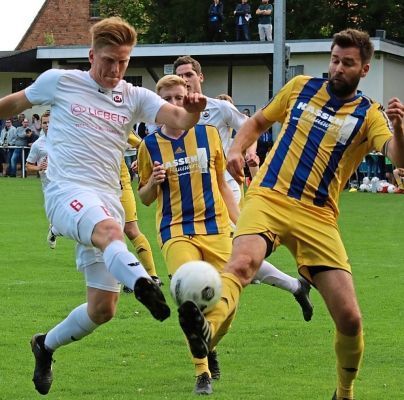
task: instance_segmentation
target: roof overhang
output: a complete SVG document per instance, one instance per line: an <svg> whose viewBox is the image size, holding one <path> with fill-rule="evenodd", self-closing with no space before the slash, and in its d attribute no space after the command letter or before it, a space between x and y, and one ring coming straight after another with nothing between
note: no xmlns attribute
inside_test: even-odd
<svg viewBox="0 0 404 400"><path fill-rule="evenodd" d="M179 55L189 54L195 56L225 57L230 56L256 56L273 54L275 45L271 42L228 42L226 43L211 43L177 44L137 45L132 52L132 57L176 57ZM90 47L76 46L67 46L63 47L38 47L38 51L37 55L38 59L49 59L53 60L62 59L83 59L87 60ZM331 47L332 39L319 39L317 40L303 40L287 41L286 44L290 47L291 53L328 53ZM404 45L394 42L383 40L379 38L371 38L376 51L404 57Z"/></svg>
<svg viewBox="0 0 404 400"><path fill-rule="evenodd" d="M5 52L5 54L0 56L0 72L36 72L40 73L52 67L52 60L46 59L39 59L37 56L37 49L32 49L25 51Z"/></svg>
<svg viewBox="0 0 404 400"><path fill-rule="evenodd" d="M140 44L133 49L130 67L156 67L173 62L176 57L183 55L191 55L199 59L205 65L263 65L271 66L274 52L274 44L270 42L229 42L225 43L163 44L148 45ZM83 65L79 68L88 66L89 46L51 46L18 52L5 52L0 55L0 72L42 72L52 67L54 61L68 64ZM287 41L291 54L315 54L330 53L332 39L319 39L317 40L301 40ZM376 53L384 53L404 60L404 44L393 42L379 38L372 38Z"/></svg>

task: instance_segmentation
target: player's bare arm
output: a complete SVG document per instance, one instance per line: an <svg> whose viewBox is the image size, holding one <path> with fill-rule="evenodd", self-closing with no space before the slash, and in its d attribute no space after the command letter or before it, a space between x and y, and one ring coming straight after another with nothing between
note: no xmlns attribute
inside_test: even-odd
<svg viewBox="0 0 404 400"><path fill-rule="evenodd" d="M386 113L390 120L393 127L394 135L387 145L387 149L386 153L389 159L398 167L404 167L404 104L397 98L393 98L389 101Z"/></svg>
<svg viewBox="0 0 404 400"><path fill-rule="evenodd" d="M152 173L148 181L144 186L139 186L138 193L142 203L148 206L156 200L157 196L157 188L159 184L163 183L166 178L166 171L163 165L156 161L155 160Z"/></svg>
<svg viewBox="0 0 404 400"><path fill-rule="evenodd" d="M200 114L206 107L206 97L197 93L193 93L184 97L183 103L183 107L178 107L168 103L163 105L157 113L156 122L161 125L164 124L174 129L179 129L186 130L191 128L199 121Z"/></svg>
<svg viewBox="0 0 404 400"><path fill-rule="evenodd" d="M16 115L23 111L32 107L32 104L28 100L25 94L24 90L17 92L4 97L4 98L0 99L0 118L7 118L11 115Z"/></svg>
<svg viewBox="0 0 404 400"><path fill-rule="evenodd" d="M28 162L26 163L26 167L27 171L32 172L36 172L45 171L47 168L47 158L43 159L45 160L42 160L37 164L32 163Z"/></svg>
<svg viewBox="0 0 404 400"><path fill-rule="evenodd" d="M255 114L242 125L233 142L227 155L227 168L229 172L238 183L243 182L243 171L245 159L244 156L246 149L250 147L253 143L257 141L262 132L264 132L273 124L263 116L262 111L259 111Z"/></svg>

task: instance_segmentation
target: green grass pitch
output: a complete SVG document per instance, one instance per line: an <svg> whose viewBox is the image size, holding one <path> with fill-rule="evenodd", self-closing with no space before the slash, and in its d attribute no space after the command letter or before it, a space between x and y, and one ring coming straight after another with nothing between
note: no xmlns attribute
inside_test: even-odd
<svg viewBox="0 0 404 400"><path fill-rule="evenodd" d="M74 243L67 239L58 239L56 250L50 250L46 242L47 226L40 183L34 176L24 179L0 178L1 217L0 222L0 400L29 400L42 398L35 391L31 380L34 363L29 344L30 337L37 332L44 332L66 317L69 311L86 300L82 275L76 271L74 260ZM222 379L214 384L213 398L220 400L254 399L289 400L295 399L330 400L335 387L335 361L333 349L333 325L318 292L312 291L315 308L313 321L304 323L299 307L290 294L264 285L252 285L244 291L233 327L218 348L222 371ZM144 307L131 296L123 293L115 319L81 341L59 349L55 355L54 383L47 398L64 400L193 399L193 370L177 319L177 314L171 299L172 317L163 323L153 320ZM363 314L366 346L363 366L356 384L356 398L360 400L398 400L404 397L404 256L404 196L343 192L340 204L341 212L340 223L342 235L352 264L357 291ZM138 205L141 228L152 244L159 273L166 284L163 289L168 299L168 282L160 252L156 244L154 208ZM286 250L281 248L272 256L271 261L285 272L297 276L294 262Z"/></svg>

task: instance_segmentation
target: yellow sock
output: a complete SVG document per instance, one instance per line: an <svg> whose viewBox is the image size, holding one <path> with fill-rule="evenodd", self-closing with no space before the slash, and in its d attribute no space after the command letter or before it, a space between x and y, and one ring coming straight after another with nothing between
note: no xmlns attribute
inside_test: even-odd
<svg viewBox="0 0 404 400"><path fill-rule="evenodd" d="M337 331L336 330L335 343L335 348L337 359L337 371L338 377L337 398L346 398L353 399L353 385L358 373L364 349L363 331L362 331L356 336L346 336Z"/></svg>
<svg viewBox="0 0 404 400"><path fill-rule="evenodd" d="M139 260L146 270L150 276L158 276L156 271L152 253L151 247L145 235L141 233L141 234L136 237L137 238L130 240L134 247Z"/></svg>
<svg viewBox="0 0 404 400"><path fill-rule="evenodd" d="M213 348L224 334L222 331L222 325L226 325L226 332L230 326L231 319L233 319L237 307L242 286L238 278L233 273L222 273L222 293L221 298L217 305L211 311L206 314L206 317L210 324L212 331L211 347Z"/></svg>
<svg viewBox="0 0 404 400"><path fill-rule="evenodd" d="M194 358L193 356L192 361L194 363L195 369L195 376L198 376L205 372L209 374L209 378L211 375L208 366L208 361L207 357L203 358Z"/></svg>

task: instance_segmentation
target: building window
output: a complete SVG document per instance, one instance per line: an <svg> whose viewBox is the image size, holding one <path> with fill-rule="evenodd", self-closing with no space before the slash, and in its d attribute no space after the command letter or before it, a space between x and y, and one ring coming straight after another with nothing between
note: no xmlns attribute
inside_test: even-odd
<svg viewBox="0 0 404 400"><path fill-rule="evenodd" d="M134 86L137 86L142 87L142 76L125 76L124 78L126 82L130 83Z"/></svg>
<svg viewBox="0 0 404 400"><path fill-rule="evenodd" d="M297 65L293 66L290 66L287 71L286 74L286 80L287 82L296 76L305 74L304 73L304 65Z"/></svg>
<svg viewBox="0 0 404 400"><path fill-rule="evenodd" d="M34 81L34 79L32 78L12 78L12 93L14 93L24 89L31 85Z"/></svg>
<svg viewBox="0 0 404 400"><path fill-rule="evenodd" d="M90 0L89 3L89 17L92 19L96 19L100 18L100 1L98 0Z"/></svg>

